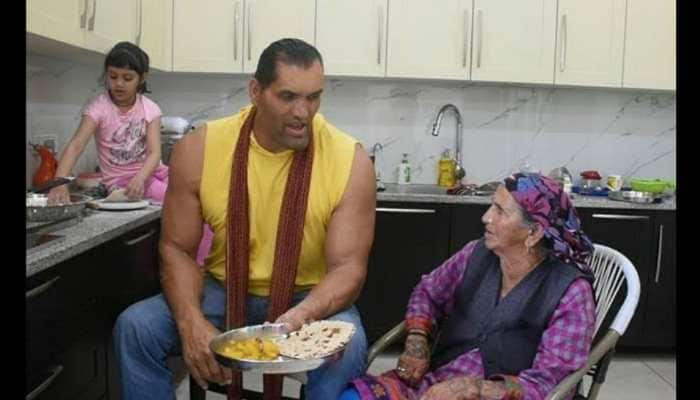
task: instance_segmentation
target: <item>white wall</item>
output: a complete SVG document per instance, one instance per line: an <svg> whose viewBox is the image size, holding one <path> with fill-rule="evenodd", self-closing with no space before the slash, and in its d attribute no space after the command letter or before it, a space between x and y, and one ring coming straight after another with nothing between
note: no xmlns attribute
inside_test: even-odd
<svg viewBox="0 0 700 400"><path fill-rule="evenodd" d="M621 174L626 177L676 179L676 93L599 89L565 88L538 88L521 85L490 85L467 83L420 81L394 81L328 78L320 110L332 123L361 140L368 150L379 141L385 149L377 158L377 166L384 181L396 181L396 166L403 153L408 153L416 168L414 179L416 183L436 183L436 163L443 149L454 147L455 120L446 114L439 137L430 136L430 130L438 108L447 103L454 103L463 116L463 163L467 172L466 181L480 183L499 179L516 170L525 162L545 173L558 166L565 166L576 175L583 170L596 169L603 174ZM97 81L101 74L100 65L82 65L31 54L29 61L27 119L28 137L49 132L58 134L60 150L67 143L78 125L82 106L103 88ZM151 98L159 104L165 115L177 115L193 119L213 119L233 113L248 103L247 76L160 73L150 76ZM93 141L73 172L93 169L97 164ZM36 169L37 160L28 152L29 171Z"/></svg>

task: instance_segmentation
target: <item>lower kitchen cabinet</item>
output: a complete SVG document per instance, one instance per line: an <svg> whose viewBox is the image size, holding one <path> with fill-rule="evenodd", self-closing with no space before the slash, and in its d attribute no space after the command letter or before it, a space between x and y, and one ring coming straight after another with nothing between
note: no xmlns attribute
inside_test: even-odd
<svg viewBox="0 0 700 400"><path fill-rule="evenodd" d="M655 217L654 238L652 242L652 248L655 252L647 281L647 288L645 316L643 332L644 332L645 345L656 347L671 347L675 348L676 344L676 263L676 211L658 211Z"/></svg>
<svg viewBox="0 0 700 400"><path fill-rule="evenodd" d="M484 225L481 219L491 205L485 204L467 204L465 205L455 205L452 212L451 227L450 254L455 253L472 240L479 239L484 236Z"/></svg>
<svg viewBox="0 0 700 400"><path fill-rule="evenodd" d="M107 393L106 352L102 318L98 308L99 294L109 283L100 279L99 265L102 259L102 249L98 247L64 262L59 265L28 278L26 284L26 357L25 394L28 399L99 399Z"/></svg>
<svg viewBox="0 0 700 400"><path fill-rule="evenodd" d="M658 349L675 349L675 325L676 321L675 284L676 275L675 254L675 211L596 209L581 208L577 210L581 216L583 229L593 241L614 248L627 256L634 265L639 275L641 292L638 306L627 330L618 343L619 351L635 351L639 349L653 350ZM616 310L626 293L624 284L619 298L610 309ZM612 321L614 312L607 316L607 321Z"/></svg>
<svg viewBox="0 0 700 400"><path fill-rule="evenodd" d="M445 204L379 202L377 208L374 243L369 257L367 278L362 292L356 303L362 317L369 343L374 341L404 319L406 306L413 289L423 275L430 272L449 257L449 242L450 208Z"/></svg>
<svg viewBox="0 0 700 400"><path fill-rule="evenodd" d="M118 314L131 304L160 291L157 246L159 234L160 220L156 220L28 278L26 282L26 350L25 394L28 399L75 399L79 400L120 399L120 395L111 346L112 329Z"/></svg>

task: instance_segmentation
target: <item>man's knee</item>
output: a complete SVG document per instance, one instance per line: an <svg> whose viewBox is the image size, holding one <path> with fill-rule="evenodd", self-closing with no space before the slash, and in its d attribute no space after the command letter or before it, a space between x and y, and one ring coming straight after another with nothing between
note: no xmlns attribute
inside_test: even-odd
<svg viewBox="0 0 700 400"><path fill-rule="evenodd" d="M114 332L115 337L131 337L137 335L143 331L143 327L148 323L145 317L146 313L142 312L142 307L141 303L137 303L130 306L119 315L115 323Z"/></svg>

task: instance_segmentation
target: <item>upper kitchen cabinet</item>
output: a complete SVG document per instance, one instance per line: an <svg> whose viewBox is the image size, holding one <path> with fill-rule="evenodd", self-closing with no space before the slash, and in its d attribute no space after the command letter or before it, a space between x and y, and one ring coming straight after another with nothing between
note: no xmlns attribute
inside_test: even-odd
<svg viewBox="0 0 700 400"><path fill-rule="evenodd" d="M474 26L471 69L471 79L477 81L521 82L547 84L552 84L554 79L554 64L553 66L557 13L557 0L474 0Z"/></svg>
<svg viewBox="0 0 700 400"><path fill-rule="evenodd" d="M136 0L71 0L27 0L27 31L45 37L72 45L106 54L115 43L122 41L129 41L134 42L136 38L138 9Z"/></svg>
<svg viewBox="0 0 700 400"><path fill-rule="evenodd" d="M136 42L138 7L137 0L87 0L88 5L87 10L87 26L85 38L85 47L92 50L105 54L117 43L123 41Z"/></svg>
<svg viewBox="0 0 700 400"><path fill-rule="evenodd" d="M422 0L395 0L390 2L389 11L387 54L387 76L392 77L447 79L469 79L471 61L470 46L471 41L473 0L443 0L438 7L434 2Z"/></svg>
<svg viewBox="0 0 700 400"><path fill-rule="evenodd" d="M151 67L165 71L172 71L172 32L173 0L138 0L139 5L138 12L136 41L135 43L139 46L149 55Z"/></svg>
<svg viewBox="0 0 700 400"><path fill-rule="evenodd" d="M583 2L578 0L559 0L558 11L557 42L555 64L555 83L559 85L569 85L611 87L622 87L622 71L626 4L626 0L591 0Z"/></svg>
<svg viewBox="0 0 700 400"><path fill-rule="evenodd" d="M323 58L325 73L329 75L363 76L380 77L385 76L386 56L387 0L358 0L351 2L339 2L335 0L317 0L316 37L317 46Z"/></svg>
<svg viewBox="0 0 700 400"><path fill-rule="evenodd" d="M624 65L623 82L623 87L630 88L658 89L675 90L676 48L676 2L661 0L628 0Z"/></svg>
<svg viewBox="0 0 700 400"><path fill-rule="evenodd" d="M245 54L243 64L243 71L249 73L255 72L261 52L271 43L281 38L298 38L314 45L315 27L315 18L316 0L287 0L283 1L273 0L246 0L245 5L245 28L244 41ZM333 5L340 7L340 3Z"/></svg>
<svg viewBox="0 0 700 400"><path fill-rule="evenodd" d="M242 72L243 42L243 20L242 13L244 6L244 1L216 0L209 0L205 7L201 3L188 0L174 0L173 9L173 71L192 72L237 73Z"/></svg>
<svg viewBox="0 0 700 400"><path fill-rule="evenodd" d="M82 0L64 0L60 1L52 0L27 0L26 27L29 32L76 46L83 46L84 38L84 30L87 25L87 2Z"/></svg>

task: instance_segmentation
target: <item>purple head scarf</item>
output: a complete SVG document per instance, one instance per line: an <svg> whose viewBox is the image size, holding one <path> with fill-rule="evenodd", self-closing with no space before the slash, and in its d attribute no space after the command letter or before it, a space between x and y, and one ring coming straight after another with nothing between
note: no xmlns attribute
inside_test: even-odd
<svg viewBox="0 0 700 400"><path fill-rule="evenodd" d="M550 178L537 174L529 174L517 173L504 180L506 188L518 203L529 215L532 219L543 227L544 235L552 245L553 255L565 263L572 263L578 266L582 271L590 271L587 261L593 250L593 244L586 234L582 231L579 217L568 196L562 189L561 185Z"/></svg>

